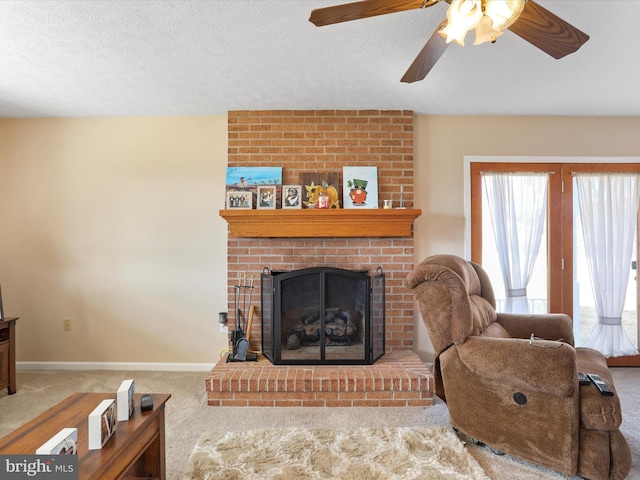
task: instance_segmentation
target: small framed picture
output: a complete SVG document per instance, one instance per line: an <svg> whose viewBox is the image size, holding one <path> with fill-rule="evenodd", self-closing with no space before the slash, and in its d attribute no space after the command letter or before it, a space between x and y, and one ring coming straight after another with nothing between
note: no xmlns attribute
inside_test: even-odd
<svg viewBox="0 0 640 480"><path fill-rule="evenodd" d="M1 289L0 290L0 321L2 321L4 320L4 316L2 300L2 296Z"/></svg>
<svg viewBox="0 0 640 480"><path fill-rule="evenodd" d="M297 209L301 208L302 204L302 198L301 200L302 193L302 189L301 185L282 185L282 209Z"/></svg>
<svg viewBox="0 0 640 480"><path fill-rule="evenodd" d="M344 208L378 208L378 190L377 167L363 166L343 166L343 188Z"/></svg>
<svg viewBox="0 0 640 480"><path fill-rule="evenodd" d="M269 185L267 186L257 186L257 209L276 209L276 185Z"/></svg>
<svg viewBox="0 0 640 480"><path fill-rule="evenodd" d="M226 191L226 209L253 209L253 191Z"/></svg>

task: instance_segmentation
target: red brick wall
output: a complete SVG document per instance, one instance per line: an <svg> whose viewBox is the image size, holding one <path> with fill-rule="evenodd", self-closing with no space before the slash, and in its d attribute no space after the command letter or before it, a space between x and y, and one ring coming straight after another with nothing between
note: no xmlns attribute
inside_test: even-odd
<svg viewBox="0 0 640 480"><path fill-rule="evenodd" d="M413 207L413 115L411 111L348 110L288 111L233 111L228 113L228 166L283 166L283 184L300 184L300 172L342 172L342 166L376 166L378 170L378 194L380 200L392 198L396 204L402 187L406 207ZM254 286L259 287L260 272L266 267L273 270L289 270L307 267L326 266L369 271L373 273L380 266L386 274L386 350L411 349L413 333L413 301L411 292L404 288L403 281L413 267L413 238L312 238L312 232L309 238L284 239L270 238L228 238L228 277L230 322L233 318L234 287L241 272L254 277ZM259 288L255 288L252 300L256 310L251 331L251 349L261 349L259 306L260 302Z"/></svg>

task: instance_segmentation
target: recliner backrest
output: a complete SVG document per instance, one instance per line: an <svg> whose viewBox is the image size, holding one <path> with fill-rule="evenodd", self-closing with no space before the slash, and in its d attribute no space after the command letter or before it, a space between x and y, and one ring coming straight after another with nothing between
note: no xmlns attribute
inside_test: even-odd
<svg viewBox="0 0 640 480"><path fill-rule="evenodd" d="M452 255L434 255L426 259L415 268L407 278L406 285L413 290L435 351L437 356L452 344L461 344L471 335L480 335L496 320L495 299L492 287L487 275L481 266Z"/></svg>

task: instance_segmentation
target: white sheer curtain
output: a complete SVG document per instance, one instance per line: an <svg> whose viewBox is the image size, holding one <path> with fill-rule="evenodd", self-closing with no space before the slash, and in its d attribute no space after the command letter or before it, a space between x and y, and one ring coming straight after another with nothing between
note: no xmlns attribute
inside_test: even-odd
<svg viewBox="0 0 640 480"><path fill-rule="evenodd" d="M636 234L638 207L640 196L640 176L625 174L588 174L576 173L575 175L587 262L599 321L584 345L598 350L608 357L639 354L624 331L621 320L627 288L634 238Z"/></svg>
<svg viewBox="0 0 640 480"><path fill-rule="evenodd" d="M529 308L526 288L532 275L539 249L546 218L548 173L510 173L486 172L482 175L493 228L505 290L505 312L518 313L529 313Z"/></svg>

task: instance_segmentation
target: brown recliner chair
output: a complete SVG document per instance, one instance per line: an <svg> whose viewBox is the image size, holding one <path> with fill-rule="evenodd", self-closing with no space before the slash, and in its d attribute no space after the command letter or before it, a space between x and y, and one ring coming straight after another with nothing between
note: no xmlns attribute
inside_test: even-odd
<svg viewBox="0 0 640 480"><path fill-rule="evenodd" d="M573 347L572 319L563 314L532 315L496 313L493 290L487 274L479 265L452 255L436 255L426 259L412 271L405 284L412 289L435 351L434 374L437 394L447 403L451 425L460 432L497 450L558 471L567 475L577 475L594 480L625 479L631 468L631 451L619 429L622 419L620 402L604 356L593 349ZM598 374L614 392L614 396L602 396L593 384L579 386L578 372Z"/></svg>

